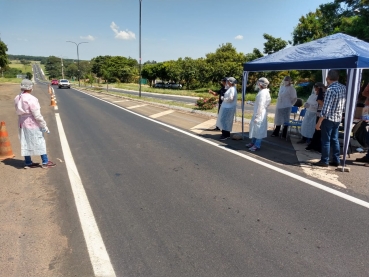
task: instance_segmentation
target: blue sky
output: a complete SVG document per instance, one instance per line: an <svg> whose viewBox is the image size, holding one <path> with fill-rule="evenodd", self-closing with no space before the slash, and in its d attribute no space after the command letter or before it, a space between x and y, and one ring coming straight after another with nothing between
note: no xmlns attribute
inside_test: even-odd
<svg viewBox="0 0 369 277"><path fill-rule="evenodd" d="M293 30L301 16L313 11L321 4L330 2L334 0L230 0L225 1L211 0L142 0L142 61L153 60L158 61L175 60L181 57L202 58L207 53L213 52L223 43L231 42L239 52L250 53L254 47L263 50L263 33L267 33L275 37L280 37L285 40L291 40ZM0 0L0 36L9 48L8 54L39 56L56 56L73 59L78 55L76 45L65 41L88 42L79 46L80 60L88 60L100 55L117 55L139 59L139 0Z"/></svg>

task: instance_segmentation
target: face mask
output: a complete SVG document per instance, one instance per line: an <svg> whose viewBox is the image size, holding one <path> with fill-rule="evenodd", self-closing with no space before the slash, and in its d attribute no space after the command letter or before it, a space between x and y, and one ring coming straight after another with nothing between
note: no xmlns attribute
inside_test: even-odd
<svg viewBox="0 0 369 277"><path fill-rule="evenodd" d="M229 85L227 83L225 86L225 89L229 89Z"/></svg>
<svg viewBox="0 0 369 277"><path fill-rule="evenodd" d="M287 86L290 84L290 81L284 81L284 85Z"/></svg>
<svg viewBox="0 0 369 277"><path fill-rule="evenodd" d="M254 89L256 90L254 91L259 91L260 89L259 85L257 84L256 84Z"/></svg>

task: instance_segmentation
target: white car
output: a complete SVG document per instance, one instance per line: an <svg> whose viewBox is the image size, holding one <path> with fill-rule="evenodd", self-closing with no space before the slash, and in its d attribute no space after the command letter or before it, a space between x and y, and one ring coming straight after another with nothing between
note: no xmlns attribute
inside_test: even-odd
<svg viewBox="0 0 369 277"><path fill-rule="evenodd" d="M71 87L70 82L66 79L60 79L59 82L58 87L61 88L69 88Z"/></svg>

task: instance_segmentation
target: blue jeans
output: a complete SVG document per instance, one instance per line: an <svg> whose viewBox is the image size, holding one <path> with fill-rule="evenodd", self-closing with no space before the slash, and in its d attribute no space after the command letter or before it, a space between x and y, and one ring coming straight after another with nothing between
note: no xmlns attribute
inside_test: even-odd
<svg viewBox="0 0 369 277"><path fill-rule="evenodd" d="M25 159L25 165L28 166L32 164L33 163L30 156L26 156L24 157ZM47 164L48 162L48 158L47 154L43 154L42 156L41 154L42 164Z"/></svg>
<svg viewBox="0 0 369 277"><path fill-rule="evenodd" d="M329 163L330 153L330 149L332 146L332 162L337 163L341 162L340 161L340 147L338 137L338 133L340 122L335 122L324 119L321 125L321 162L327 164Z"/></svg>
<svg viewBox="0 0 369 277"><path fill-rule="evenodd" d="M260 139L252 138L252 141L251 141L254 145L255 147L260 148L261 147L261 143L262 139Z"/></svg>

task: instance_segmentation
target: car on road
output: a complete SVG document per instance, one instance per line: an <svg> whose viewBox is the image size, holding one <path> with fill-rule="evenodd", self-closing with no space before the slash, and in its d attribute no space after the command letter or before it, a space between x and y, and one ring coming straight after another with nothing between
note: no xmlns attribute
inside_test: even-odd
<svg viewBox="0 0 369 277"><path fill-rule="evenodd" d="M156 83L156 85L155 83L153 87L156 88L164 88L164 85L166 84L162 83Z"/></svg>
<svg viewBox="0 0 369 277"><path fill-rule="evenodd" d="M71 87L70 82L66 79L63 79L59 80L59 82L58 87L61 88L69 88Z"/></svg>
<svg viewBox="0 0 369 277"><path fill-rule="evenodd" d="M59 85L59 81L57 79L53 79L52 81L51 79L51 85ZM37 77L37 72L36 75Z"/></svg>
<svg viewBox="0 0 369 277"><path fill-rule="evenodd" d="M182 85L181 84L173 83L169 83L170 87L170 88L175 89L181 89L182 87Z"/></svg>

